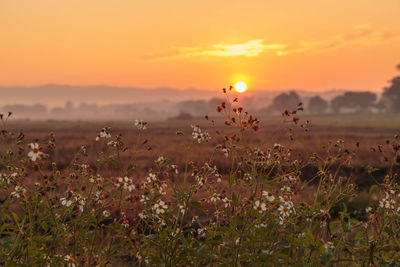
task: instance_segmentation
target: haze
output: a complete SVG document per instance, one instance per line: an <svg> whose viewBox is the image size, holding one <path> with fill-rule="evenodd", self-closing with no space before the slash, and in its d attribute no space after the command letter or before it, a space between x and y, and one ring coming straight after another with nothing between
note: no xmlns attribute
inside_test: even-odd
<svg viewBox="0 0 400 267"><path fill-rule="evenodd" d="M10 86L38 86L46 84L128 86L138 88L192 88L214 91L244 79L250 91L298 89L308 91L324 91L334 89L381 91L387 81L396 74L395 66L400 62L400 21L398 17L400 9L400 0L377 1L373 0L339 1L183 1L177 0L163 1L101 0L91 1L72 0L66 1L40 0L1 0L0 5L0 23L2 39L0 43L0 84L3 95L9 93ZM41 97L46 101L46 94Z"/></svg>

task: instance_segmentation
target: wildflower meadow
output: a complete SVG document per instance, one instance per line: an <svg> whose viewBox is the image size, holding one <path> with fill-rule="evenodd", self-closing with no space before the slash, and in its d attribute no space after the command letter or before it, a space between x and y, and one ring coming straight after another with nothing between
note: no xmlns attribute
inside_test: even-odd
<svg viewBox="0 0 400 267"><path fill-rule="evenodd" d="M381 179L368 188L360 189L351 175L345 176L341 170L348 167L357 155L357 146L349 145L342 140L333 140L326 145L324 153L314 153L306 159L298 157L289 146L272 141L273 145L249 142L249 137L256 134L262 126L262 122L243 108L237 98L231 99L232 87L222 90L226 100L216 107L216 114L224 120L206 116L201 122L186 126L191 135L179 130L175 132L181 142L173 147L184 159L183 163L173 161L168 154L162 154L152 159L151 167L143 171L138 164L140 157L151 149L152 136L145 136L152 124L138 119L131 126L136 132L135 146L128 146L124 136L109 127L93 130L92 142L101 147L93 163L88 160L88 146L82 144L67 167L60 168L52 159L57 147L56 133L51 132L46 137L28 143L23 133L9 131L6 124L13 118L11 113L2 115L0 171L0 265L5 266L271 266L400 266L400 191L397 167L400 162L400 141L397 135L390 140L382 140L382 145L374 148L384 154L389 166L381 175ZM294 135L300 131L312 137L311 122L301 118L303 106L301 102L295 110L284 110L282 114L283 123L287 128L287 137L293 142L303 142ZM202 146L215 141L212 151L203 161L192 161ZM371 177L381 169L366 164L365 170ZM226 170L219 169L214 161L217 157L226 163ZM309 167L317 170L311 175L304 175ZM351 203L361 199L363 203L356 207Z"/></svg>

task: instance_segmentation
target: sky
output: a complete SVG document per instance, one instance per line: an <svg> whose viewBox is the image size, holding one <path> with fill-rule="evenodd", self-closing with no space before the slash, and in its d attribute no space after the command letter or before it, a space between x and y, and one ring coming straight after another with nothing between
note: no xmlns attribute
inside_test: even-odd
<svg viewBox="0 0 400 267"><path fill-rule="evenodd" d="M317 91L339 89L380 91L397 72L395 66L400 63L400 0L324 0L245 0L204 0L200 1L178 0L84 0L0 0L0 86L33 86L47 84L130 86L142 88L168 87L181 89L194 88L205 90L217 90L241 80L246 82L249 90L276 90L295 89Z"/></svg>

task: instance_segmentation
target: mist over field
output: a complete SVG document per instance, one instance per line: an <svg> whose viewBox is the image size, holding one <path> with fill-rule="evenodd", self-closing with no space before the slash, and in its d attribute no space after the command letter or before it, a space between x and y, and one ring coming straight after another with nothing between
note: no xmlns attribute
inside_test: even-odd
<svg viewBox="0 0 400 267"><path fill-rule="evenodd" d="M129 87L119 87L95 85L91 86L75 86L50 84L41 86L30 86L0 87L0 111L4 113L11 111L16 118L27 119L107 120L111 119L122 120L131 120L136 117L148 120L163 120L181 116L195 116L214 115L216 105L225 100L221 88L212 90L161 88L149 89ZM299 90L276 91L270 90L248 90L245 95L231 91L231 98L238 97L243 106L262 115L280 114L280 110L271 110L270 107L275 97L286 92L294 91L299 95L299 100L307 104L312 97L319 96L328 102L347 91L342 89L318 92ZM305 112L309 112L306 107Z"/></svg>

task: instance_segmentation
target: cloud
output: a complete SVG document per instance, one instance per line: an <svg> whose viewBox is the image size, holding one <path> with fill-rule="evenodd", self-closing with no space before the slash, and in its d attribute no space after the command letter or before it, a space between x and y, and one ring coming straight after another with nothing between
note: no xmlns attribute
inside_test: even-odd
<svg viewBox="0 0 400 267"><path fill-rule="evenodd" d="M171 50L163 53L159 53L148 55L141 58L144 59L161 59L179 57L208 56L229 57L236 57L240 56L251 57L255 57L259 55L266 50L276 50L283 49L288 45L284 44L264 44L263 39L258 39L252 40L242 43L232 44L216 44L209 47L191 47L171 48Z"/></svg>
<svg viewBox="0 0 400 267"><path fill-rule="evenodd" d="M324 39L317 39L305 40L301 41L296 45L287 46L285 49L280 49L275 53L279 56L286 56L292 54L307 52L314 52L318 53L336 49L350 44L356 44L369 45L378 44L391 39L400 39L400 32L387 32L383 31L373 30L367 25L356 25L352 32L344 34L340 34Z"/></svg>
<svg viewBox="0 0 400 267"><path fill-rule="evenodd" d="M329 37L321 39L314 39L302 40L294 44L288 44L276 43L264 44L264 39L256 39L241 43L231 44L216 44L206 47L197 46L191 47L173 47L166 51L155 53L141 57L141 59L148 60L159 60L176 58L208 56L223 57L256 57L267 51L272 51L278 56L287 56L293 54L309 52L320 53L340 48L346 45L352 44L371 45L378 44L390 40L400 40L400 32L394 32L374 30L367 24L355 25L350 32L343 34L339 34Z"/></svg>
<svg viewBox="0 0 400 267"><path fill-rule="evenodd" d="M276 50L285 48L287 46L284 44L263 44L263 39L258 39L256 40L252 40L245 43L237 44L225 45L221 44L217 44L212 47L212 49L201 51L193 54L198 55L209 55L227 57L243 56L250 57L255 57L262 53L265 50Z"/></svg>

